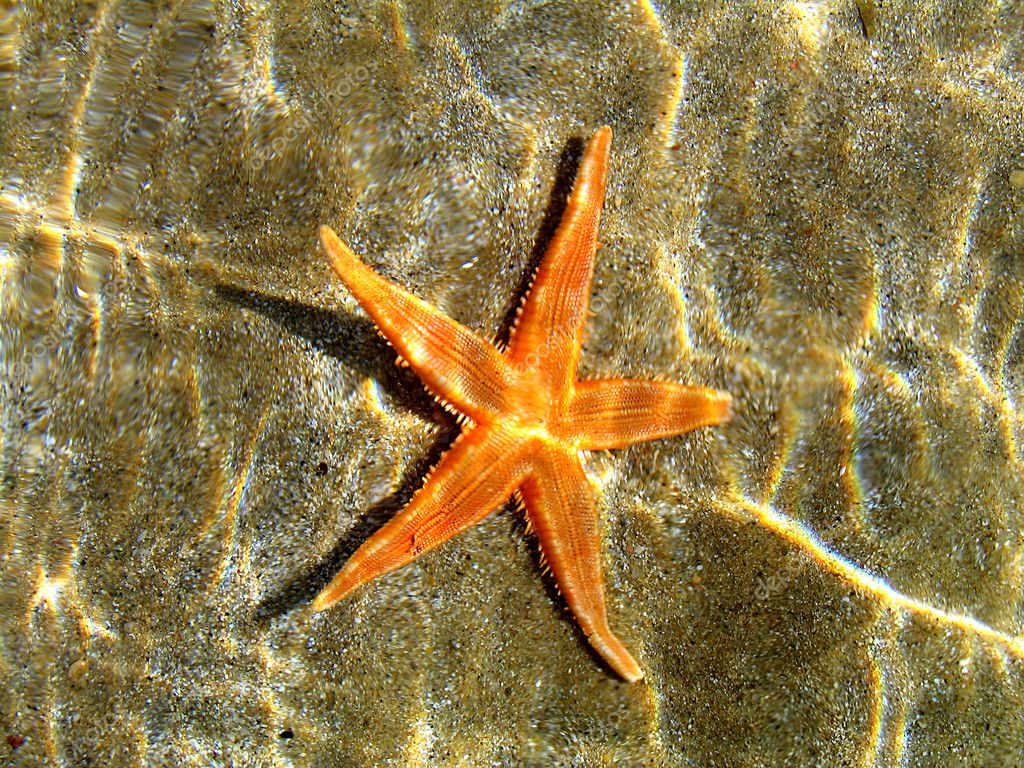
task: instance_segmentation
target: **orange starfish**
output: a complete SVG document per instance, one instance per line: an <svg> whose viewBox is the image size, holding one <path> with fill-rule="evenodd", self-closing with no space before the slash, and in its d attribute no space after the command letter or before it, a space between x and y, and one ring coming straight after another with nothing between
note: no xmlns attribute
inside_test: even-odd
<svg viewBox="0 0 1024 768"><path fill-rule="evenodd" d="M661 381L610 379L577 381L576 376L588 306L611 134L608 126L600 128L587 146L561 223L539 267L518 316L507 349L503 351L363 264L329 227L320 227L320 239L335 271L389 341L442 403L465 418L462 432L407 506L363 544L313 603L314 610L325 610L365 583L406 564L472 526L517 492L556 582L589 642L614 670L627 681L639 681L645 673L608 626L604 599L596 493L582 467L581 452L623 447L638 442L681 434L728 418L731 396L716 390Z"/></svg>

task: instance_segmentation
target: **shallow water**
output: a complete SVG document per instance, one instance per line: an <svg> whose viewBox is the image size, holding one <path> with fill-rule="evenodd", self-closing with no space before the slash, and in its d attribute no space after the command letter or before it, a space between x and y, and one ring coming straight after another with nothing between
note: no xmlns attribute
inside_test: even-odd
<svg viewBox="0 0 1024 768"><path fill-rule="evenodd" d="M900 10L863 3L459 4L209 3L0 4L0 375L3 419L0 618L0 752L11 765L430 765L1015 766L1024 764L1021 402L1024 397L1024 18L1014 3L916 3ZM605 122L615 130L583 373L671 378L730 390L736 415L726 426L590 457L588 468L602 491L610 622L649 673L644 684L620 683L591 651L542 568L522 521L510 505L438 551L365 587L342 607L314 616L308 603L357 545L401 506L456 432L331 273L315 241L318 224L333 225L368 262L486 336L502 331L557 221L584 140Z"/></svg>

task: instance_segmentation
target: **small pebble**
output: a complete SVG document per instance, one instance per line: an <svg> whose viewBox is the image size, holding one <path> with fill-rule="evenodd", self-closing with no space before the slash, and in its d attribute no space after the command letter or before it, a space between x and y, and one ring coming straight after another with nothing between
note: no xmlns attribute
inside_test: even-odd
<svg viewBox="0 0 1024 768"><path fill-rule="evenodd" d="M70 683L76 686L80 685L89 667L89 663L87 659L83 657L78 659L69 666L68 671L68 678Z"/></svg>
<svg viewBox="0 0 1024 768"><path fill-rule="evenodd" d="M1024 188L1024 169L1016 169L1009 174L1009 183L1014 190L1019 190Z"/></svg>

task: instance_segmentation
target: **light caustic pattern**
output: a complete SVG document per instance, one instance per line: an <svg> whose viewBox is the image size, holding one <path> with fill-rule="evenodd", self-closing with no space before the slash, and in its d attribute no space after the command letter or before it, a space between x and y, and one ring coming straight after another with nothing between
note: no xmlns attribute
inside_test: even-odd
<svg viewBox="0 0 1024 768"><path fill-rule="evenodd" d="M498 5L426 20L416 3L365 5L109 1L83 8L8 3L0 13L3 180L0 197L0 350L4 393L0 539L5 577L0 703L25 763L289 765L299 748L325 766L340 753L367 764L522 763L701 763L813 765L822 753L856 766L928 765L928 754L987 763L1021 742L1012 710L1021 697L1022 475L1022 199L1005 180L1021 163L1020 36L999 34L1005 2L957 16L926 2L872 21L879 38L867 41L852 9L803 2L730 15L726 4L623 3L588 17L586 4ZM583 365L596 375L653 375L716 386L735 396L734 420L722 430L590 462L604 476L605 563L615 610L651 681L625 695L588 654L499 518L358 598L347 613L312 620L306 607L340 557L330 551L340 534L395 511L375 502L418 480L438 420L355 315L340 311L315 239L317 223L338 222L397 280L486 334L496 330L529 264L565 143L607 121L617 130ZM759 594L735 595L730 571L690 589L687 533L673 526L685 505L759 537L733 564L768 558ZM871 614L864 626L819 614L812 656L743 657L794 628L758 622L783 602L812 604L831 583ZM742 632L733 613L691 613L713 597L748 610ZM644 496L634 515L613 502L624 487ZM830 662L864 687L833 685Z"/></svg>
<svg viewBox="0 0 1024 768"><path fill-rule="evenodd" d="M739 519L751 519L795 546L818 567L849 582L860 592L893 611L919 617L940 626L945 625L975 637L998 657L1024 658L1024 634L1013 623L1012 600L997 608L1007 628L997 628L961 609L946 605L926 596L913 596L845 555L810 525L783 511L772 502L778 495L784 477L794 461L795 439L789 439L777 456L774 470L768 473L764 490L754 497L745 492L743 479L733 474L729 490L714 506L724 514ZM837 537L848 527L859 528L865 526L867 502L858 473L855 444L862 425L858 424L856 396L860 388L856 371L850 361L825 353L832 363L837 389L843 393L839 410L832 421L838 429L846 431L846 462L837 468L847 490L849 507L842 521L829 532ZM1005 459L1010 477L1024 477L1014 436L1024 423L1001 388L993 390L969 355L956 349L947 351L968 383L976 387L975 397L988 405L995 418L991 430L1004 441ZM899 397L913 400L911 388L903 378L888 368L867 366L874 376ZM1024 577L1021 559L1017 554L1006 561L1004 576L1011 595ZM770 597L769 593L787 588L787 571L772 579L765 586L763 597ZM865 335L869 335L878 321L878 306L865 306ZM925 457L914 457L916 461L927 460L928 444L920 432L915 437L916 446ZM922 342L937 345L940 341L923 334ZM979 516L990 514L988 510L974 509Z"/></svg>

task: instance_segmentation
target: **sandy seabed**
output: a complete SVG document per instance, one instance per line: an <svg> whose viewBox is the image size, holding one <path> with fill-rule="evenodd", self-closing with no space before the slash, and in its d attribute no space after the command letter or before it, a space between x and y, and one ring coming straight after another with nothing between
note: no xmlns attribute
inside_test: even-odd
<svg viewBox="0 0 1024 768"><path fill-rule="evenodd" d="M1024 473L1024 15L1020 2L556 3L115 2L23 4L0 0L0 707L2 763L17 766L1019 766L1024 764ZM328 612L313 615L308 603L357 545L401 507L456 432L452 421L405 371L331 272L316 243L317 226L327 222L375 267L488 337L504 328L559 217L583 142L603 123L615 130L582 374L670 378L729 390L736 415L727 425L588 459L601 496L610 623L649 673L643 684L623 684L593 654L540 565L534 543L511 507Z"/></svg>

